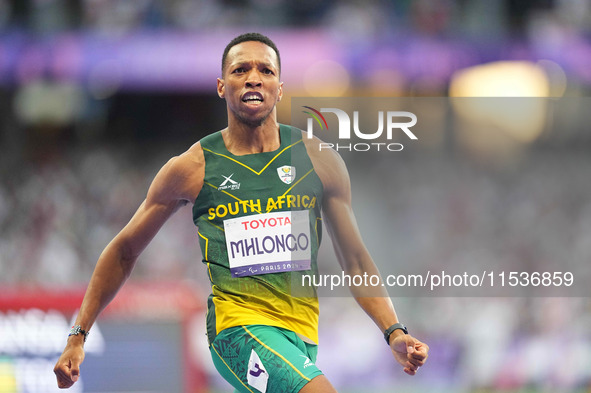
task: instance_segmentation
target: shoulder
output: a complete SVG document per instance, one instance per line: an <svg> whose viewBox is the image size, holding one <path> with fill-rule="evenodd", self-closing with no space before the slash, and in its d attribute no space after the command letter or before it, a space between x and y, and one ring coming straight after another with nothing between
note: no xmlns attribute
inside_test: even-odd
<svg viewBox="0 0 591 393"><path fill-rule="evenodd" d="M197 142L186 151L179 155L171 158L169 160L163 167L168 172L170 177L174 179L187 177L204 168L205 162L202 146L200 142Z"/></svg>
<svg viewBox="0 0 591 393"><path fill-rule="evenodd" d="M314 168L323 185L326 192L338 192L349 187L350 183L349 175L345 163L339 154L327 144L315 136L308 138L307 133L302 131L302 139Z"/></svg>
<svg viewBox="0 0 591 393"><path fill-rule="evenodd" d="M197 142L186 151L179 155L171 158L163 166L156 176L150 190L150 194L157 198L175 199L193 202L196 198L200 191L203 183L205 163L201 143Z"/></svg>
<svg viewBox="0 0 591 393"><path fill-rule="evenodd" d="M189 149L188 153L192 154L196 152L201 154L203 157L203 150L210 150L217 151L224 148L224 140L222 135L227 129L226 127L225 129L213 132L207 135L202 138L194 145Z"/></svg>

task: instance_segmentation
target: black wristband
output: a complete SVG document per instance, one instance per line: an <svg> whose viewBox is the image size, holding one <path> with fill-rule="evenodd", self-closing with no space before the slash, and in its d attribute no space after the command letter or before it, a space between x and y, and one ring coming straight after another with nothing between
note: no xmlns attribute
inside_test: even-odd
<svg viewBox="0 0 591 393"><path fill-rule="evenodd" d="M404 324L400 323L396 323L384 331L384 337L387 344L390 345L389 340L390 336L394 331L398 329L402 330L405 334L408 334L408 330Z"/></svg>

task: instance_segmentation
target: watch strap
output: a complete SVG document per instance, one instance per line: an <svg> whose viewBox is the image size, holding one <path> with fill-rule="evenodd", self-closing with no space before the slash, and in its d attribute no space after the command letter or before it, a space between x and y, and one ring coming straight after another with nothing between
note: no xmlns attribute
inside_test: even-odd
<svg viewBox="0 0 591 393"><path fill-rule="evenodd" d="M404 324L400 323L396 323L384 331L384 336L385 340L388 345L390 344L389 341L390 336L394 331L398 329L402 330L405 334L408 334L408 330Z"/></svg>
<svg viewBox="0 0 591 393"><path fill-rule="evenodd" d="M73 325L68 335L68 337L73 335L77 335L82 334L84 337L84 341L85 343L89 334L89 330L86 330L82 329L80 325L75 325L74 327Z"/></svg>

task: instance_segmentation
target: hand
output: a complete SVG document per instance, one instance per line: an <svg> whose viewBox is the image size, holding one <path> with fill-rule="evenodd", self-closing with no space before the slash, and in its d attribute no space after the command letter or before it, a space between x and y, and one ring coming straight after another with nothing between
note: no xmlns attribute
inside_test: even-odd
<svg viewBox="0 0 591 393"><path fill-rule="evenodd" d="M72 344L69 342L56 364L54 368L54 373L56 374L58 387L62 389L69 388L79 379L80 373L80 365L83 361L85 356L84 350L82 344Z"/></svg>
<svg viewBox="0 0 591 393"><path fill-rule="evenodd" d="M404 367L403 371L409 375L415 375L420 366L424 365L427 359L429 349L428 345L407 334L399 334L395 336L392 334L390 341L390 346L395 359Z"/></svg>

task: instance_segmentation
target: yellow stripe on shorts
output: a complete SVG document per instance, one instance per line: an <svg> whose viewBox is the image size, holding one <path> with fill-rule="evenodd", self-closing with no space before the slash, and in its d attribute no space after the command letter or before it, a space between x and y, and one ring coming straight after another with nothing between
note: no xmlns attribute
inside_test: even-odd
<svg viewBox="0 0 591 393"><path fill-rule="evenodd" d="M310 378L307 377L301 372L290 362L284 357L280 354L268 346L252 333L244 326L241 327L254 339L264 347L280 358L290 366L303 378L307 381L310 381Z"/></svg>
<svg viewBox="0 0 591 393"><path fill-rule="evenodd" d="M249 392L254 393L234 372L228 365L220 355L217 351L214 345L212 344L211 346L217 355L222 361L225 365L240 382Z"/></svg>

